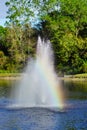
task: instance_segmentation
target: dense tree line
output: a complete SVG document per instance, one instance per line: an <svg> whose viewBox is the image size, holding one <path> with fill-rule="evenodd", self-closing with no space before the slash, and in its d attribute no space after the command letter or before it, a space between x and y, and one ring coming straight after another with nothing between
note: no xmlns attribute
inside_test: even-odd
<svg viewBox="0 0 87 130"><path fill-rule="evenodd" d="M57 71L68 74L81 73L86 73L87 71L87 0L56 0L10 0L5 3L8 7L8 22L6 23L6 27L0 27L0 70L4 70L15 71L21 70L25 65L28 58L35 55L36 40L39 33L40 34L45 38L49 38L53 46L55 58L55 66L57 70ZM31 27L32 23L33 21L33 27L32 25ZM36 21L37 19L38 23Z"/></svg>
<svg viewBox="0 0 87 130"><path fill-rule="evenodd" d="M36 31L30 28L29 25L26 25L22 28L17 26L11 27L4 27L0 26L0 72L4 72L4 70L8 71L9 72L17 72L21 71L26 64L27 60L28 59L33 56L34 56L35 52L35 48L36 44L35 40L36 36Z"/></svg>

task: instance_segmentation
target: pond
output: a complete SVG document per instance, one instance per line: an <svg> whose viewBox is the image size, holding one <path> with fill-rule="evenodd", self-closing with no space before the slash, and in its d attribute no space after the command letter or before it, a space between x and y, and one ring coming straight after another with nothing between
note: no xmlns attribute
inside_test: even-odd
<svg viewBox="0 0 87 130"><path fill-rule="evenodd" d="M18 109L7 109L5 106L8 104L9 100L8 98L10 94L11 88L12 85L13 87L14 81L6 80L0 80L0 130L87 130L87 81L72 81L62 80L62 85L67 96L66 102L69 107L68 107L63 111L55 111L51 109L40 108L36 108Z"/></svg>

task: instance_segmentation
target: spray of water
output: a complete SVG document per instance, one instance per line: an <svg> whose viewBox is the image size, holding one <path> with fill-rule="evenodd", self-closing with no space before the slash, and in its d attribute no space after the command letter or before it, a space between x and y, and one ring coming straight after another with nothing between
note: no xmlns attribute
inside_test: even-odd
<svg viewBox="0 0 87 130"><path fill-rule="evenodd" d="M28 64L19 84L12 92L12 96L14 95L15 102L14 106L25 107L59 107L63 105L61 93L58 78L54 70L54 66L53 51L51 46L50 41L41 40L40 36L38 39L36 53L36 59L33 59L29 60Z"/></svg>

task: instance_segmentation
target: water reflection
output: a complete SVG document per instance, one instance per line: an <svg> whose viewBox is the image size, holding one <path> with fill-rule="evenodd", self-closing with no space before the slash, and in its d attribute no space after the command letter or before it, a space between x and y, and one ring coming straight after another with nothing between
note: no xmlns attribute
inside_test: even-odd
<svg viewBox="0 0 87 130"><path fill-rule="evenodd" d="M27 109L18 109L20 110L13 109L9 109L2 107L3 103L7 103L8 99L8 97L10 94L11 87L14 85L14 81L8 81L2 80L4 81L0 81L0 130L87 130L87 82L77 81L62 81L63 88L66 88L66 93L68 93L68 99L67 99L72 106L73 107L67 108L68 109L64 112L60 112L60 111L55 112L48 109L37 108Z"/></svg>
<svg viewBox="0 0 87 130"><path fill-rule="evenodd" d="M81 99L87 99L87 81L72 81L62 80L62 85L64 89L63 88L64 92L66 89L66 95L68 95L68 98ZM11 88L15 86L14 85L16 81L12 80L14 81L10 80L0 80L0 97L8 97L10 94Z"/></svg>
<svg viewBox="0 0 87 130"><path fill-rule="evenodd" d="M11 89L11 88L13 85L14 81L10 80L0 80L0 97L8 97L10 93Z"/></svg>
<svg viewBox="0 0 87 130"><path fill-rule="evenodd" d="M86 101L87 97L87 81L70 81L64 80L63 83L64 88L66 88L67 93L69 100L70 98L75 99L85 99Z"/></svg>

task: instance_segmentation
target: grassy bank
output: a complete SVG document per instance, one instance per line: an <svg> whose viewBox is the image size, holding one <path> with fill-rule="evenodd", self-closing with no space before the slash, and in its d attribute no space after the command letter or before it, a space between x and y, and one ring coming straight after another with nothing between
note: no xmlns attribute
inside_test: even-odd
<svg viewBox="0 0 87 130"><path fill-rule="evenodd" d="M0 77L17 77L21 75L18 73L0 73Z"/></svg>
<svg viewBox="0 0 87 130"><path fill-rule="evenodd" d="M87 73L83 73L85 74L80 74L70 75L66 75L62 78L67 79L87 79ZM0 73L0 79L7 78L16 78L21 76L21 73Z"/></svg>
<svg viewBox="0 0 87 130"><path fill-rule="evenodd" d="M63 77L68 78L87 78L87 73L82 73L84 74L80 74L70 75L66 75Z"/></svg>
<svg viewBox="0 0 87 130"><path fill-rule="evenodd" d="M80 74L70 75L66 75L63 77L62 78L63 80L67 80L80 81L87 81L87 73L82 73L84 74Z"/></svg>
<svg viewBox="0 0 87 130"><path fill-rule="evenodd" d="M87 78L87 73L83 73L85 74L78 74L71 76L74 78Z"/></svg>
<svg viewBox="0 0 87 130"><path fill-rule="evenodd" d="M16 79L22 75L19 73L0 73L0 79Z"/></svg>

